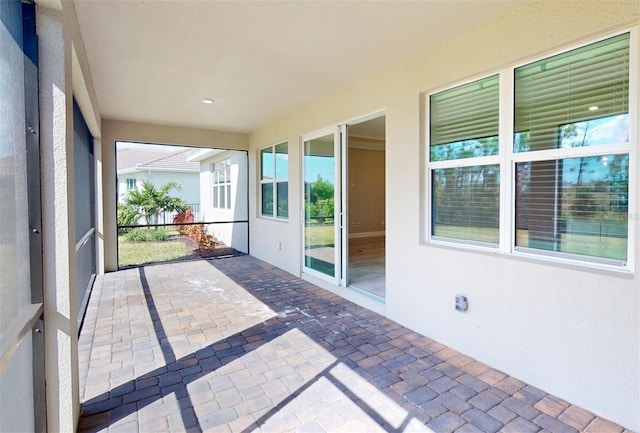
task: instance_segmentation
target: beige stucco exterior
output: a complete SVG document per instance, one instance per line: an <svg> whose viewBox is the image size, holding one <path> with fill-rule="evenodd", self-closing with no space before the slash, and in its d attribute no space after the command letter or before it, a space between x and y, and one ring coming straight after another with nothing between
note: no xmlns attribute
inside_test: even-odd
<svg viewBox="0 0 640 433"><path fill-rule="evenodd" d="M73 116L71 56L72 41L64 24L65 16L62 11L50 8L37 8L37 30L40 37L39 50L39 61L41 161L41 182L42 208L44 314L46 326L45 339L45 361L47 420L48 431L72 431L77 424L79 413L78 337L76 332L77 312L75 294L75 232L73 178Z"/></svg>
<svg viewBox="0 0 640 433"><path fill-rule="evenodd" d="M386 110L386 253L387 291L385 314L409 327L521 379L636 430L640 429L640 372L639 277L635 274L600 271L584 266L571 266L434 245L424 242L425 204L428 200L423 186L425 161L421 93L557 52L638 24L640 9L636 1L556 1L532 3L468 34L462 34L434 50L375 76L363 77L359 84L331 95L251 134L250 167L256 167L256 149L283 138L289 140L290 216L288 224L257 218L255 204L251 210L252 254L298 275L301 269L301 189L298 182L301 174L299 136L381 110ZM455 294L466 293L471 306L467 314L460 314L453 308ZM251 170L250 197L257 195L255 170ZM636 242L635 269L640 269ZM636 202L640 201L636 187Z"/></svg>

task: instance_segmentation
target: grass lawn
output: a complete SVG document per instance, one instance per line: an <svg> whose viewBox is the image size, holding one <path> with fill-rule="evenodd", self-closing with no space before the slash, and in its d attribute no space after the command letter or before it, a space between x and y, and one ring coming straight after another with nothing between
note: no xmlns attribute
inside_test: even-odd
<svg viewBox="0 0 640 433"><path fill-rule="evenodd" d="M305 245L310 248L321 246L333 246L335 242L335 228L333 224L325 224L321 225L313 225L305 227Z"/></svg>
<svg viewBox="0 0 640 433"><path fill-rule="evenodd" d="M185 243L174 238L164 241L132 242L128 242L124 236L118 236L118 261L119 267L174 260L190 255Z"/></svg>
<svg viewBox="0 0 640 433"><path fill-rule="evenodd" d="M484 228L476 227L454 226L440 225L436 225L434 235L449 238L467 240L471 240L481 242L494 243L498 242L498 228L482 227Z"/></svg>
<svg viewBox="0 0 640 433"><path fill-rule="evenodd" d="M598 257L602 257L621 260L625 260L627 253L627 239L623 237L607 236L600 237L584 235L573 233L565 233L561 235L560 244L563 252ZM467 239L484 242L496 243L498 238L498 228L482 228L438 225L435 235L457 239ZM518 230L517 235L516 246L529 247L529 234L527 230Z"/></svg>

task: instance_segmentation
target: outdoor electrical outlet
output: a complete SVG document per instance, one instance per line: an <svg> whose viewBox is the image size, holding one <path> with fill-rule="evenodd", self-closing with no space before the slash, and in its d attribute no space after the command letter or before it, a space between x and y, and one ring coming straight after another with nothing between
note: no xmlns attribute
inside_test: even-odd
<svg viewBox="0 0 640 433"><path fill-rule="evenodd" d="M455 307L457 311L459 311L463 312L468 310L468 304L467 297L462 295L456 295L455 300Z"/></svg>
<svg viewBox="0 0 640 433"><path fill-rule="evenodd" d="M356 227L356 223L354 220L352 223L351 221L351 225L352 227Z"/></svg>

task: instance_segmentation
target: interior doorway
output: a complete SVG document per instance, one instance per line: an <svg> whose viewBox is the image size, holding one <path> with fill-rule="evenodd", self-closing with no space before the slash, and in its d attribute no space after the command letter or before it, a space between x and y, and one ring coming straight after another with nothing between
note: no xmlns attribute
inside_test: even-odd
<svg viewBox="0 0 640 433"><path fill-rule="evenodd" d="M347 182L347 212L349 224L348 231L348 286L366 293L374 297L384 299L386 294L385 275L385 205L385 152L386 148L385 133L386 117L382 115L359 123L349 124L347 130L348 159L346 176Z"/></svg>
<svg viewBox="0 0 640 433"><path fill-rule="evenodd" d="M338 286L347 287L384 303L386 294L385 273L385 114L379 113L302 136L304 216L303 226L302 267L303 272L328 281Z"/></svg>

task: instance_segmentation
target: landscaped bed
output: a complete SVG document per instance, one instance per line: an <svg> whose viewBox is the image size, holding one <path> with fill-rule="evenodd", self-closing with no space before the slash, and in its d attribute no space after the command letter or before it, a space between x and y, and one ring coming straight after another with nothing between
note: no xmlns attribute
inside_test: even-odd
<svg viewBox="0 0 640 433"><path fill-rule="evenodd" d="M209 243L206 248L200 248L199 244L188 236L180 234L176 231L166 231L162 234L162 230L138 229L147 233L132 235L128 233L118 237L118 264L120 268L147 264L185 259L217 257L242 254L242 253L220 242Z"/></svg>

